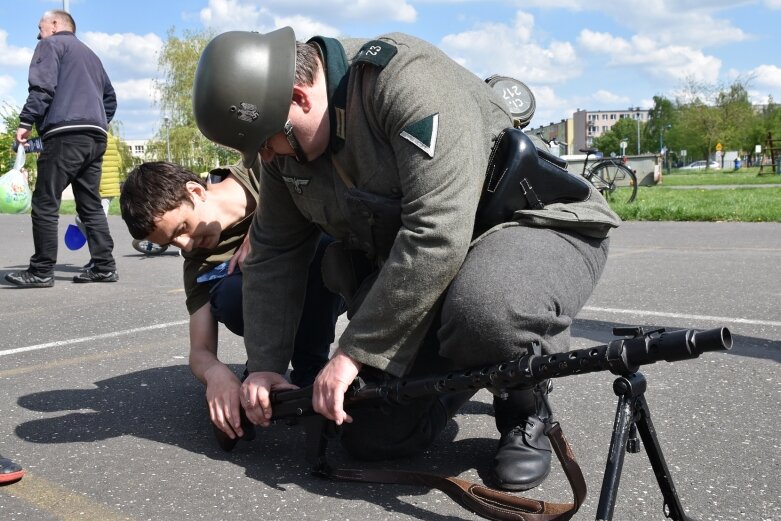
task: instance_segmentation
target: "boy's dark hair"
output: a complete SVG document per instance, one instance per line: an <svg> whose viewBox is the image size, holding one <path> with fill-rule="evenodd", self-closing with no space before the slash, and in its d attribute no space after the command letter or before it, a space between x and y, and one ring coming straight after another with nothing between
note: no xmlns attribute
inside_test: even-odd
<svg viewBox="0 0 781 521"><path fill-rule="evenodd" d="M120 207L122 217L126 224L131 235L136 239L145 239L153 232L156 227L155 221L165 213L186 204L193 206L191 195L186 186L187 182L196 182L205 187L207 183L194 173L176 164L162 161L143 163L131 171L123 185L120 197Z"/></svg>

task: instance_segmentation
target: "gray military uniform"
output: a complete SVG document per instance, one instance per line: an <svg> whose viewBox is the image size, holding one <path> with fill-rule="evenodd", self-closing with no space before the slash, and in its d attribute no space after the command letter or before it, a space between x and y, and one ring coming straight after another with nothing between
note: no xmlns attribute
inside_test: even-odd
<svg viewBox="0 0 781 521"><path fill-rule="evenodd" d="M568 324L589 296L605 262L608 230L620 222L601 196L593 190L587 201L516 213L516 220L496 227L479 238L473 237L474 218L495 137L513 122L503 102L483 81L425 42L403 34L391 34L374 41L315 39L325 56L332 137L328 153L303 165L288 157L277 157L263 168L259 209L251 230L252 252L244 267L245 340L249 371L286 371L304 298L307 269L321 230L357 249L372 249L353 233L358 224L347 205L348 185L399 201L402 225L372 286L338 343L344 352L363 363L399 376L408 372L437 313L442 309L440 336L443 353L461 365L500 359L527 347L530 340L538 340L549 350L567 349ZM559 286L555 295L545 286Z"/></svg>

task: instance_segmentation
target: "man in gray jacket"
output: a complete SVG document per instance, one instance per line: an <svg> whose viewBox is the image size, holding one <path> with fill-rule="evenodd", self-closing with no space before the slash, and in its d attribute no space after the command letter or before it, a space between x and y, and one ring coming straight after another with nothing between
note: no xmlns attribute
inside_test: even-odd
<svg viewBox="0 0 781 521"><path fill-rule="evenodd" d="M26 270L6 274L5 279L18 287L51 287L54 283L54 267L57 259L59 209L63 190L70 184L73 190L78 216L85 227L92 266L72 279L78 283L118 281L118 276L112 252L113 244L99 194L103 155L106 149L108 125L114 115L117 106L115 92L99 58L75 36L76 26L70 14L64 11L45 11L39 23L39 42L34 52L29 71L29 95L20 113L20 125L16 133L17 143L26 144L34 125L43 140L43 151L39 154L37 177L32 199L32 225L35 251Z"/></svg>
<svg viewBox="0 0 781 521"><path fill-rule="evenodd" d="M242 388L242 401L250 420L265 427L271 416L269 392L286 384L284 378L303 301L305 274L321 230L341 241L323 259L326 283L346 297L350 321L332 358L315 380L312 403L317 412L345 427L341 443L356 456L370 458L405 456L427 447L466 396L414 403L389 412L365 411L349 416L343 409L344 392L360 371L364 378L426 374L511 359L538 345L547 352L568 350L570 323L593 290L606 261L609 229L620 222L601 196L588 186L578 201L556 202L515 212L486 230L475 233L475 217L487 174L504 133L514 123L502 99L485 83L431 45L408 35L392 34L373 40L341 40L319 37L298 44L290 27L266 34L231 32L216 37L203 51L195 77L193 95L195 118L205 137L238 150L250 165L259 151L263 162L260 203L250 232L252 253L245 263L244 306L249 375ZM492 468L492 481L502 489L523 490L537 486L549 474L551 450L543 431L547 387L510 390L495 400L496 423L501 436ZM275 301L260 295L278 295Z"/></svg>

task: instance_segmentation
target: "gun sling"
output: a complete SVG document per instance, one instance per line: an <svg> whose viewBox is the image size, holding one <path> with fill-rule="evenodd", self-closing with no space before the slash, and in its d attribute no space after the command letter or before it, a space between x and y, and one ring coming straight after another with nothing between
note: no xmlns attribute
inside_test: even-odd
<svg viewBox="0 0 781 521"><path fill-rule="evenodd" d="M587 489L583 474L565 437L557 421L548 426L546 433L562 466L573 492L574 503L558 503L546 502L504 492L457 478L417 472L381 469L364 469L348 468L332 469L324 476L335 480L392 484L403 484L425 486L440 490L464 507L487 519L502 521L560 521L569 520L578 511L586 496Z"/></svg>

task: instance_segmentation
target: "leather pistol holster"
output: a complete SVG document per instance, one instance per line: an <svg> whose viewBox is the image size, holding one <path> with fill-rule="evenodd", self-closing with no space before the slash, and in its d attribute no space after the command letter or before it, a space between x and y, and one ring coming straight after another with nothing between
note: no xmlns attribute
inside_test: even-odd
<svg viewBox="0 0 781 521"><path fill-rule="evenodd" d="M513 215L516 211L528 208L541 210L546 204L583 201L590 196L590 184L584 179L567 171L565 161L545 151L537 149L528 136L518 128L508 128L499 135L491 152L483 189L476 214L475 227L475 235L479 235L495 225L512 220Z"/></svg>

